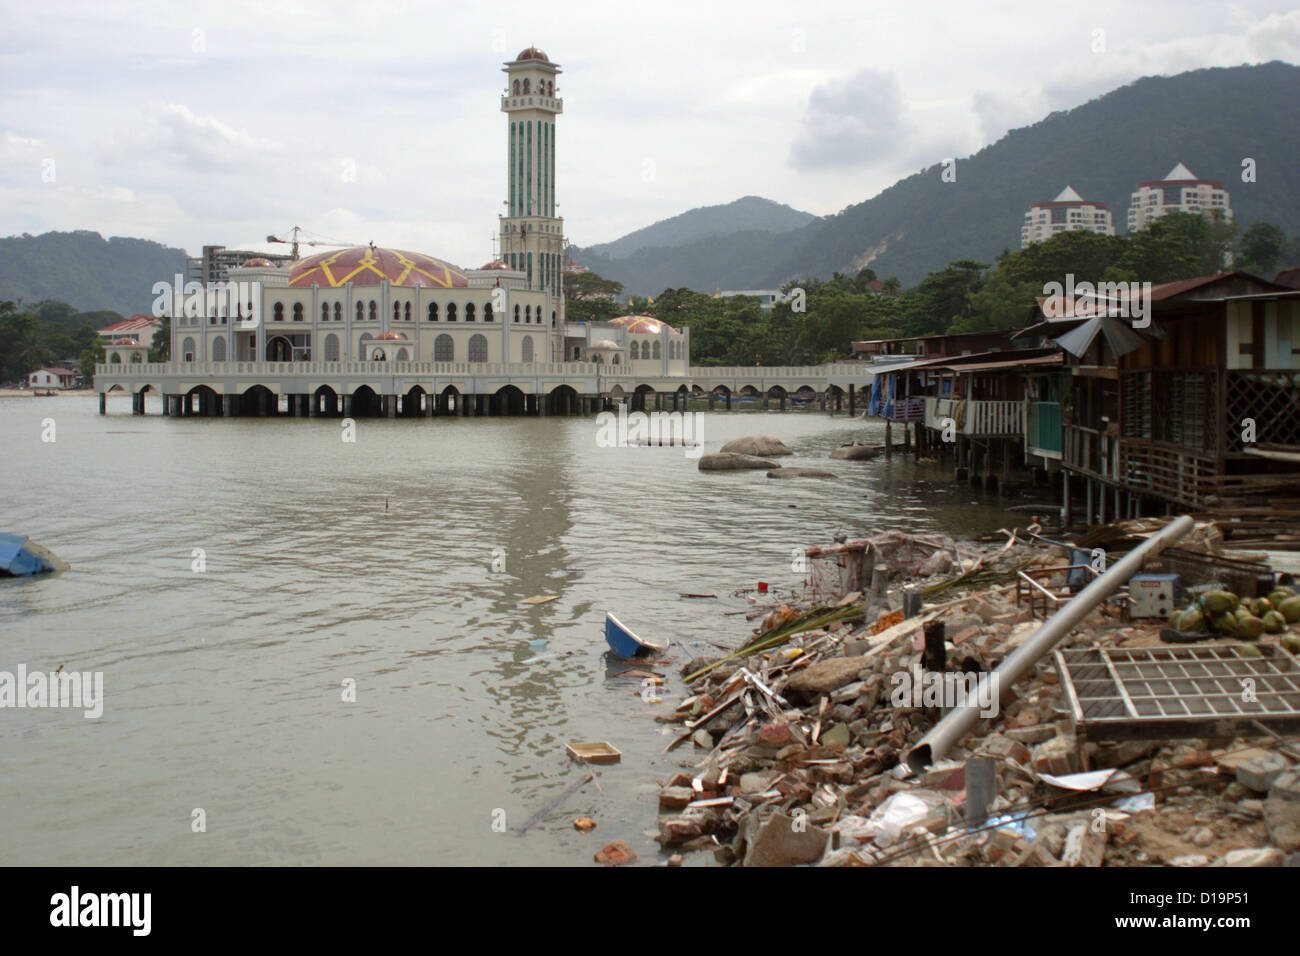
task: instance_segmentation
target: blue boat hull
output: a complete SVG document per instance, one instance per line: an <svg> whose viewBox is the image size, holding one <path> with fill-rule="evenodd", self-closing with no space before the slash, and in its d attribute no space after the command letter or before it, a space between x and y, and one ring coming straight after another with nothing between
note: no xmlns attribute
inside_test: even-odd
<svg viewBox="0 0 1300 956"><path fill-rule="evenodd" d="M31 542L26 536L0 532L0 576L26 576L66 569L66 565L41 546Z"/></svg>
<svg viewBox="0 0 1300 956"><path fill-rule="evenodd" d="M611 614L607 612L605 624L605 635L607 643L615 655L624 659L662 651L664 647L644 641L623 625Z"/></svg>

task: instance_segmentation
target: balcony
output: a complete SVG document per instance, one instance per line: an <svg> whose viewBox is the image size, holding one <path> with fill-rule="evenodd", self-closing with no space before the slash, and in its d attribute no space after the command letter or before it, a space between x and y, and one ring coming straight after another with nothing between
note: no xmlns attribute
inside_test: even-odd
<svg viewBox="0 0 1300 956"><path fill-rule="evenodd" d="M944 399L930 397L925 399L925 423L927 427L941 431L945 429L947 420L954 422L956 434L972 437L1021 437L1024 431L1024 403L1020 401L972 401L948 398Z"/></svg>

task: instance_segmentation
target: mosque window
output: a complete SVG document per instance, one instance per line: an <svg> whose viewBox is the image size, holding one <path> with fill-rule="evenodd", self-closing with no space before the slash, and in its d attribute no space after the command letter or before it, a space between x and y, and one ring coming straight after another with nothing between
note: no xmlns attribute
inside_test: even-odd
<svg viewBox="0 0 1300 956"><path fill-rule="evenodd" d="M494 322L494 314L491 302L485 304L484 309L484 322L489 323Z"/></svg>
<svg viewBox="0 0 1300 956"><path fill-rule="evenodd" d="M465 307L465 322L472 322L476 321L475 306L473 303L467 303Z"/></svg>
<svg viewBox="0 0 1300 956"><path fill-rule="evenodd" d="M652 359L661 359L662 355L661 343L657 340L653 344L653 352Z"/></svg>
<svg viewBox="0 0 1300 956"><path fill-rule="evenodd" d="M356 302L355 317L358 322L364 319L364 308L362 302Z"/></svg>
<svg viewBox="0 0 1300 956"><path fill-rule="evenodd" d="M130 363L137 364L144 362L139 352L136 352L131 355ZM215 348L214 351L214 361L224 361L224 350L221 358L215 358ZM221 339L217 344L224 344Z"/></svg>
<svg viewBox="0 0 1300 956"><path fill-rule="evenodd" d="M121 355L117 352L113 352L109 364L121 364Z"/></svg>
<svg viewBox="0 0 1300 956"><path fill-rule="evenodd" d="M530 92L530 82L528 78L523 79L522 93L527 96Z"/></svg>
<svg viewBox="0 0 1300 956"><path fill-rule="evenodd" d="M525 324L531 324L532 318L531 309L531 305L527 305L525 308L525 319L524 317Z"/></svg>
<svg viewBox="0 0 1300 956"><path fill-rule="evenodd" d="M581 348L576 346L575 346L573 350L573 358L576 362L576 360L580 359L581 353Z"/></svg>
<svg viewBox="0 0 1300 956"><path fill-rule="evenodd" d="M335 302L334 305L333 312L334 322L342 321L342 306L340 302Z"/></svg>
<svg viewBox="0 0 1300 956"><path fill-rule="evenodd" d="M369 300L368 316L370 321L377 321L377 304L375 300Z"/></svg>
<svg viewBox="0 0 1300 956"><path fill-rule="evenodd" d="M614 354L611 361L611 365L621 365L620 357L618 354Z"/></svg>
<svg viewBox="0 0 1300 956"><path fill-rule="evenodd" d="M212 352L212 360L215 362L224 362L226 359L226 339L218 337L213 343ZM138 352L137 355L133 356L133 360L138 360Z"/></svg>
<svg viewBox="0 0 1300 956"><path fill-rule="evenodd" d="M468 362L487 362L488 346L487 338L481 334L475 334L470 339L468 345Z"/></svg>
<svg viewBox="0 0 1300 956"><path fill-rule="evenodd" d="M520 307L517 303L514 307L513 322L516 324L518 324L520 320Z"/></svg>
<svg viewBox="0 0 1300 956"><path fill-rule="evenodd" d="M517 78L513 83L513 95L517 96L520 95L520 82Z"/></svg>
<svg viewBox="0 0 1300 956"><path fill-rule="evenodd" d="M284 308L282 303L278 302L274 304L273 313L273 317L274 321L283 321L284 317Z"/></svg>
<svg viewBox="0 0 1300 956"><path fill-rule="evenodd" d="M302 303L295 303L293 309L293 321L298 322L304 321L304 308Z"/></svg>
<svg viewBox="0 0 1300 956"><path fill-rule="evenodd" d="M434 360L438 362L449 362L454 361L454 341L450 335L442 334L437 337L434 347Z"/></svg>
<svg viewBox="0 0 1300 956"><path fill-rule="evenodd" d="M637 342L633 341L630 348L630 360L639 360L640 356L639 351L639 346Z"/></svg>
<svg viewBox="0 0 1300 956"><path fill-rule="evenodd" d="M393 314L392 318L394 322L400 321L401 311L400 303L394 301L393 306Z"/></svg>
<svg viewBox="0 0 1300 956"><path fill-rule="evenodd" d="M411 321L411 305L408 301L404 306L404 320L408 322Z"/></svg>
<svg viewBox="0 0 1300 956"><path fill-rule="evenodd" d="M427 312L427 321L434 322L438 321L438 306L436 302L429 304Z"/></svg>
<svg viewBox="0 0 1300 956"><path fill-rule="evenodd" d="M183 361L188 362L193 362L196 349L195 340L187 337L184 341L183 346Z"/></svg>
<svg viewBox="0 0 1300 956"><path fill-rule="evenodd" d="M404 362L409 360L409 355L406 348L400 348L396 354L395 361Z"/></svg>
<svg viewBox="0 0 1300 956"><path fill-rule="evenodd" d="M339 361L339 341L337 336L332 333L326 336L324 347L324 360L327 362L335 362Z"/></svg>
<svg viewBox="0 0 1300 956"><path fill-rule="evenodd" d="M522 362L531 364L534 360L534 351L533 340L531 336L524 336L522 341L521 352Z"/></svg>
<svg viewBox="0 0 1300 956"><path fill-rule="evenodd" d="M327 303L322 303L321 308L321 321L329 321L329 307Z"/></svg>
<svg viewBox="0 0 1300 956"><path fill-rule="evenodd" d="M448 303L446 311L446 321L451 322L457 321L457 309L455 303Z"/></svg>

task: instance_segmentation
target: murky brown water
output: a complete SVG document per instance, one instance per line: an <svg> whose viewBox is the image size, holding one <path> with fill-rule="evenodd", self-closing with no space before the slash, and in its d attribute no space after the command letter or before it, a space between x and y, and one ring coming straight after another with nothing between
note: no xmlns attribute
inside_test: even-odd
<svg viewBox="0 0 1300 956"><path fill-rule="evenodd" d="M879 426L812 413L714 413L705 418L706 451L743 434L775 434L797 451L788 465L816 465L840 474L838 481L770 481L761 473L701 473L679 448L597 448L594 419L361 420L355 445L342 443L338 421L132 418L125 397L99 418L94 398L0 399L3 492L0 528L28 534L72 563L72 571L52 579L0 581L0 669L103 671L106 701L100 720L73 710L0 709L0 862L11 864L585 864L603 843L620 837L652 860L658 778L670 773L690 752L661 755L667 741L635 683L617 679L603 656L602 617L608 608L646 636L677 641L676 659L744 638L744 618L721 613L744 603L726 596L759 580L792 586L791 550L843 530L889 527L962 533L994 529L1009 520L992 500L907 461L827 462L826 453L842 440L879 438ZM494 818L517 828L581 774L563 753L566 741L610 740L624 759L523 836L493 831ZM559 595L553 603L527 608L518 602L539 592ZM570 827L579 813L599 821L590 835ZM44 417L56 422L56 442L40 441ZM195 807L206 811L206 833L191 832ZM716 593L721 601L683 600L681 592ZM356 681L356 703L342 701L345 679ZM202 548L207 571L193 572L193 550Z"/></svg>

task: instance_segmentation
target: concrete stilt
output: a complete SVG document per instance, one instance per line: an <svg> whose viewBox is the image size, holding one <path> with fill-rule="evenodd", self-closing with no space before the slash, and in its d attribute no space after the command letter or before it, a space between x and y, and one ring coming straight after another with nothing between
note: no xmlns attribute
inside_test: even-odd
<svg viewBox="0 0 1300 956"><path fill-rule="evenodd" d="M106 415L106 393L100 391L99 396L99 415Z"/></svg>

